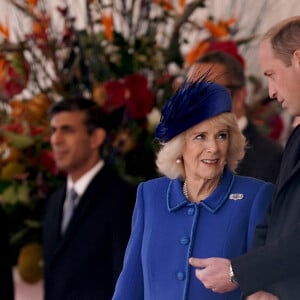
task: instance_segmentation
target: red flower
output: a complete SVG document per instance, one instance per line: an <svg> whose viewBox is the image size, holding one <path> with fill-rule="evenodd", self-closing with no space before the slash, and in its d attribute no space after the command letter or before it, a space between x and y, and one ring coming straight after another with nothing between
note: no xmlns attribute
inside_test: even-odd
<svg viewBox="0 0 300 300"><path fill-rule="evenodd" d="M28 65L23 55L16 53L9 53L6 55L0 55L0 96L2 99L9 100L14 96L20 93L25 87L27 83L29 74L29 70Z"/></svg>
<svg viewBox="0 0 300 300"><path fill-rule="evenodd" d="M23 133L25 129L23 125L19 122L15 122L17 123L4 124L2 127L3 130L6 131L13 132L18 134L22 134Z"/></svg>
<svg viewBox="0 0 300 300"><path fill-rule="evenodd" d="M52 174L55 175L59 174L59 170L57 169L53 155L53 152L49 150L42 150L40 156L40 164L48 171Z"/></svg>
<svg viewBox="0 0 300 300"><path fill-rule="evenodd" d="M127 111L130 118L135 119L140 119L145 117L150 112L153 107L155 97L151 90L149 89L147 79L145 76L138 74L134 74L126 77L125 80L125 85L129 92L129 97L125 100L127 100Z"/></svg>
<svg viewBox="0 0 300 300"><path fill-rule="evenodd" d="M135 120L143 118L150 112L153 106L155 97L151 90L149 89L147 79L145 76L138 74L132 74L134 75L129 75L123 79L119 80L111 80L106 82L104 86L106 95L103 105L104 110L108 113L110 113L122 107L125 107L129 118Z"/></svg>
<svg viewBox="0 0 300 300"><path fill-rule="evenodd" d="M30 126L30 135L33 136L39 135L45 132L45 128L41 126Z"/></svg>
<svg viewBox="0 0 300 300"><path fill-rule="evenodd" d="M161 75L162 76L157 77L155 81L157 85L163 85L171 81L172 80L172 76L169 73L165 73Z"/></svg>
<svg viewBox="0 0 300 300"><path fill-rule="evenodd" d="M223 51L230 55L231 55L237 59L241 64L244 68L245 64L245 62L243 58L239 53L239 51L237 45L234 41L230 40L226 40L228 41L214 41L210 42L208 47L205 52L206 53L214 51Z"/></svg>
<svg viewBox="0 0 300 300"><path fill-rule="evenodd" d="M119 108L120 108L125 105L125 92L126 92L124 83L119 80L111 80L106 82L104 86L105 88L106 96L103 105L104 110L108 113L110 113Z"/></svg>

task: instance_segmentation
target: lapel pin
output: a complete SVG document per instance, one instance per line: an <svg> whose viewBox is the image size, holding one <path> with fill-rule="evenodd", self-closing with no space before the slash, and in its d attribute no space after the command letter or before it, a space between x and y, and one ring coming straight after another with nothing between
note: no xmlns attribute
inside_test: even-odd
<svg viewBox="0 0 300 300"><path fill-rule="evenodd" d="M244 195L240 193L234 193L236 194L231 194L229 195L229 199L234 200L239 200L243 199Z"/></svg>

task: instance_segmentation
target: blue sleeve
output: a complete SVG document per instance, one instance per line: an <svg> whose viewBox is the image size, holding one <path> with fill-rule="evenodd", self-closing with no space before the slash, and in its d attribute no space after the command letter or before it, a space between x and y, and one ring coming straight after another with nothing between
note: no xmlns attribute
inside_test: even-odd
<svg viewBox="0 0 300 300"><path fill-rule="evenodd" d="M138 188L137 193L137 197L135 206L133 214L132 225L132 229L129 241L127 247L125 255L123 268L117 282L113 298L113 300L142 300L144 297L144 292L143 273L141 259L141 253L143 236L144 228L144 213L143 190L143 183L141 183Z"/></svg>
<svg viewBox="0 0 300 300"><path fill-rule="evenodd" d="M253 203L251 207L251 211L249 221L248 227L247 244L247 251L248 251L252 248L254 237L256 234L256 227L260 229L260 225L266 217L269 206L272 200L274 189L274 185L270 183L267 183L263 185L257 190L255 198L253 199Z"/></svg>

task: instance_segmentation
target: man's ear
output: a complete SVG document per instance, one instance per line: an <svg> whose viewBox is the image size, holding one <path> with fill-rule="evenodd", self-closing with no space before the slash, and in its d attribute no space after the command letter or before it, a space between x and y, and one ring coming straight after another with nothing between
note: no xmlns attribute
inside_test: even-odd
<svg viewBox="0 0 300 300"><path fill-rule="evenodd" d="M102 128L97 128L93 131L92 136L92 146L96 147L94 148L99 148L104 142L106 138L106 131Z"/></svg>
<svg viewBox="0 0 300 300"><path fill-rule="evenodd" d="M239 108L240 109L244 109L245 105L245 101L247 94L247 92L246 87L243 87L239 88L234 91L233 100L234 101L236 102Z"/></svg>
<svg viewBox="0 0 300 300"><path fill-rule="evenodd" d="M293 56L293 61L294 59L296 63L299 67L300 65L300 49L298 49L294 51Z"/></svg>
<svg viewBox="0 0 300 300"><path fill-rule="evenodd" d="M247 93L245 86L240 88L237 88L237 89L233 91L232 100L233 98L232 105L232 111L236 116L238 119L245 115L245 101Z"/></svg>
<svg viewBox="0 0 300 300"><path fill-rule="evenodd" d="M247 96L247 91L246 87L240 87L242 88L238 88L235 92L239 98L241 103L244 103Z"/></svg>

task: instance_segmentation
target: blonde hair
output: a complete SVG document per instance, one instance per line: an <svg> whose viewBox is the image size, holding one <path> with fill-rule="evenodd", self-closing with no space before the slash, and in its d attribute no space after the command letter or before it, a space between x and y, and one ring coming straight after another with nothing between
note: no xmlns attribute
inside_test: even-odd
<svg viewBox="0 0 300 300"><path fill-rule="evenodd" d="M185 140L185 131L176 136L167 143L162 143L160 149L157 154L156 163L159 172L164 175L172 179L180 177L184 179L185 177L184 165L184 161L181 161L181 163L175 162L179 159L183 160L182 159L182 151ZM234 172L236 169L240 160L242 160L245 154L246 144L246 140L244 136L240 130L237 123L235 115L232 113L223 113L221 114L206 120L212 125L214 126L215 124L227 126L229 131L229 146L227 158L227 162L228 168Z"/></svg>

